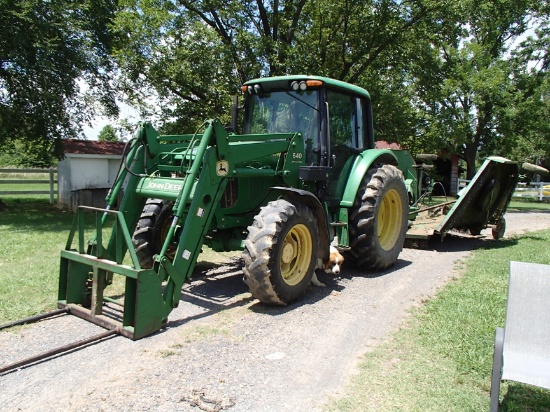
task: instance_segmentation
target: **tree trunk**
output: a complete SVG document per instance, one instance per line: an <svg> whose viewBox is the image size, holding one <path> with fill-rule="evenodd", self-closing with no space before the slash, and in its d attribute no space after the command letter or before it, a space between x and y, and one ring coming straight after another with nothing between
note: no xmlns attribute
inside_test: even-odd
<svg viewBox="0 0 550 412"><path fill-rule="evenodd" d="M476 164L477 144L473 143L465 144L464 153L464 159L466 163L466 179L471 180L474 176L476 172Z"/></svg>

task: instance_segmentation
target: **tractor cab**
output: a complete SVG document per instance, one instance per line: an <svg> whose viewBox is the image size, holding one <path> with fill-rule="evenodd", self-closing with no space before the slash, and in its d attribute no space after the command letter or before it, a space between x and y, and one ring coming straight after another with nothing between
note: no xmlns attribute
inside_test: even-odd
<svg viewBox="0 0 550 412"><path fill-rule="evenodd" d="M243 133L247 134L302 133L305 149L305 162L299 173L302 181L316 181L316 195L330 203L330 199L341 199L351 168L353 158L365 150L374 148L373 128L370 99L368 92L362 88L332 79L315 76L285 76L251 80L243 85L242 90L245 94Z"/></svg>
<svg viewBox="0 0 550 412"><path fill-rule="evenodd" d="M314 167L319 166L332 168L332 172L340 170L351 153L359 153L366 149L374 148L373 132L370 97L367 91L355 86L331 79L314 76L285 76L253 80L246 83L242 88L246 96L243 133L248 134L261 134L301 132L305 144L306 166Z"/></svg>

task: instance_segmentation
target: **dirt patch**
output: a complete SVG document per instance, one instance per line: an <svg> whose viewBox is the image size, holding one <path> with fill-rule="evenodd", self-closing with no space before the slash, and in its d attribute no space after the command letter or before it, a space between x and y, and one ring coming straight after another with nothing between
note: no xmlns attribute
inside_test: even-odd
<svg viewBox="0 0 550 412"><path fill-rule="evenodd" d="M302 300L286 307L271 307L260 304L246 291L238 261L230 260L213 265L203 265L190 284L185 285L180 306L171 314L166 328L153 336L134 342L122 337L114 337L60 357L0 376L0 404L3 410L43 411L47 410L90 411L318 411L328 399L342 394L360 356L390 337L408 315L410 309L433 296L440 287L460 274L455 270L455 262L466 257L475 246L494 241L488 228L485 239L459 239L451 237L424 250L404 249L396 265L387 271L374 273L356 271L345 266L341 276L336 279L320 272L319 279L328 285L324 288L311 286ZM100 328L72 316L64 316L12 332L0 333L0 366L51 348L101 332ZM508 234L550 228L550 213L507 213Z"/></svg>

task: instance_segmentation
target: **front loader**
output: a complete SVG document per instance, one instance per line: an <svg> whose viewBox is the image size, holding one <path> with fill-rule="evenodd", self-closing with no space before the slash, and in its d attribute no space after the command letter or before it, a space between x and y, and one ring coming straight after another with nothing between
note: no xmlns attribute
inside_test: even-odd
<svg viewBox="0 0 550 412"><path fill-rule="evenodd" d="M254 297L267 304L284 305L299 299L309 286L318 260L328 257L330 244L335 244L349 262L364 269L381 270L393 265L402 249L408 224L409 205L419 197L419 168L408 152L374 148L374 141L370 97L364 89L342 82L317 76L288 76L252 80L243 85L244 105L242 133L229 132L217 119L206 121L201 129L190 135L161 135L148 123L142 123L125 151L118 176L108 196L106 209L79 207L65 250L61 254L59 305L73 313L133 339L139 339L160 329L180 300L183 283L191 278L203 244L217 251L242 250L244 279ZM122 278L124 291L120 299L107 298L105 291L115 278ZM94 216L90 239L86 238L90 216ZM121 309L114 312L113 304Z"/></svg>

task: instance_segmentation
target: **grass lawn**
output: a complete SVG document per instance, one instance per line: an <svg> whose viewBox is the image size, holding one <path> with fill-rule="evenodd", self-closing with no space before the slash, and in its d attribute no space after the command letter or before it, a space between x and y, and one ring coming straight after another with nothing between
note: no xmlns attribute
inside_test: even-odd
<svg viewBox="0 0 550 412"><path fill-rule="evenodd" d="M60 259L60 253L65 247L75 214L71 211L63 211L50 204L46 196L33 196L25 200L12 196L1 196L2 201L8 206L8 210L0 213L0 324L35 315L56 308ZM231 257L239 256L240 252L217 253L204 246L199 259L209 262L229 262ZM107 295L120 295L124 290L124 278L118 274L114 279L113 286L108 288ZM86 241L94 237L94 224L89 224L85 234ZM103 244L107 245L111 227L103 232L104 239ZM91 222L95 216L86 217ZM125 263L130 264L128 254ZM72 247L76 247L75 239Z"/></svg>
<svg viewBox="0 0 550 412"><path fill-rule="evenodd" d="M526 211L524 210L543 211L550 211L550 203L546 202L530 201L512 200L507 208L510 210L519 210Z"/></svg>
<svg viewBox="0 0 550 412"><path fill-rule="evenodd" d="M20 194L10 195L4 195L0 194L0 197L5 203L6 199L11 200L23 199L28 200L34 200L49 199L49 194L43 194L39 195L35 194L26 194L23 192L34 191L50 191L49 177L49 173L20 173L14 172L12 173L0 173L0 192L5 192L9 191L14 192L21 192ZM54 181L54 199L57 199L57 183ZM47 183L28 183L34 180L40 180L47 181ZM3 183L4 179L12 181L16 180L21 183ZM54 174L55 180L57 178Z"/></svg>
<svg viewBox="0 0 550 412"><path fill-rule="evenodd" d="M66 243L73 216L72 212L61 211L48 203L46 199L33 199L23 200L3 195L2 200L8 206L8 210L0 213L0 324L9 321L33 315L55 307L57 299L57 282L59 270L59 256Z"/></svg>
<svg viewBox="0 0 550 412"><path fill-rule="evenodd" d="M495 328L504 325L510 260L550 264L550 229L499 242L489 249L476 250L462 266L463 276L442 289L435 298L416 311L410 321L387 343L367 354L361 362L359 375L355 377L345 396L328 404L325 409L332 411L487 411L489 407L490 382ZM502 411L550 411L550 391L511 382L501 384Z"/></svg>

